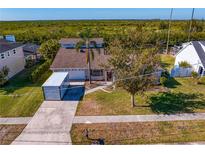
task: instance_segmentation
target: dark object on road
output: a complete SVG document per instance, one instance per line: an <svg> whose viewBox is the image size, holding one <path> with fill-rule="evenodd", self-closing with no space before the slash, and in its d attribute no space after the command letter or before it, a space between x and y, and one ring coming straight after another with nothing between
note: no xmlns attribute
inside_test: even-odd
<svg viewBox="0 0 205 154"><path fill-rule="evenodd" d="M98 141L99 145L104 145L105 143L103 138L99 138Z"/></svg>

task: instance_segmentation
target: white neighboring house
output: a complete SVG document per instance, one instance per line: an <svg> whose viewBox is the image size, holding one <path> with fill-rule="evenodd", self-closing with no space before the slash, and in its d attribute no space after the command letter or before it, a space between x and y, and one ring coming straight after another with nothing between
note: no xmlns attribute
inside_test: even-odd
<svg viewBox="0 0 205 154"><path fill-rule="evenodd" d="M21 43L14 42L8 41L4 39L0 39L0 70L5 66L7 66L9 69L8 79L12 77L24 69L25 65L25 62L23 50L23 44Z"/></svg>
<svg viewBox="0 0 205 154"><path fill-rule="evenodd" d="M205 74L205 41L191 41L191 42L184 44L182 49L174 56L176 56L175 61L174 67L176 68L179 67L179 63L183 61L185 61L192 65L192 71L194 71L198 73L199 75L204 76Z"/></svg>

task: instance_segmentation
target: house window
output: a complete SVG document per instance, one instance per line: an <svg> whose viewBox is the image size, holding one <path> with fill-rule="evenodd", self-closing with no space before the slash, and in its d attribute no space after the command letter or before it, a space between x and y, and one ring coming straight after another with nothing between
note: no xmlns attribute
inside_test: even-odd
<svg viewBox="0 0 205 154"><path fill-rule="evenodd" d="M91 70L91 75L94 76L103 76L103 70Z"/></svg>
<svg viewBox="0 0 205 154"><path fill-rule="evenodd" d="M100 44L95 45L99 48L103 48L101 47L104 45Z"/></svg>
<svg viewBox="0 0 205 154"><path fill-rule="evenodd" d="M16 50L13 50L13 54L16 54Z"/></svg>
<svg viewBox="0 0 205 154"><path fill-rule="evenodd" d="M5 59L5 55L3 54L1 54L1 59Z"/></svg>
<svg viewBox="0 0 205 154"><path fill-rule="evenodd" d="M67 49L74 48L75 48L75 44L62 44L62 47Z"/></svg>

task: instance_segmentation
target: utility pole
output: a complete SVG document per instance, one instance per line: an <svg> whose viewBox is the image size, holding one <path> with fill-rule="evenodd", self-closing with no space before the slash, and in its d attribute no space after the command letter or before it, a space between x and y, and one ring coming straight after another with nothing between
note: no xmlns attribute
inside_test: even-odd
<svg viewBox="0 0 205 154"><path fill-rule="evenodd" d="M195 9L193 7L192 12L192 14L190 24L188 38L188 43L190 40L192 28L192 25L194 14Z"/></svg>
<svg viewBox="0 0 205 154"><path fill-rule="evenodd" d="M173 9L172 7L170 14L169 24L168 31L167 41L166 48L166 54L168 54L169 41L170 37L170 31L172 18L173 10Z"/></svg>

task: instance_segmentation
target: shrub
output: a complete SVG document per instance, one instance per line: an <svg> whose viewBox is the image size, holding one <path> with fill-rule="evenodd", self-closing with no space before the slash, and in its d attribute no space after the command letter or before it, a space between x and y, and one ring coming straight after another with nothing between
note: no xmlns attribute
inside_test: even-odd
<svg viewBox="0 0 205 154"><path fill-rule="evenodd" d="M40 78L43 73L49 69L50 63L51 62L47 61L45 62L38 67L32 72L31 76L31 80L34 82L39 78Z"/></svg>
<svg viewBox="0 0 205 154"><path fill-rule="evenodd" d="M192 73L191 71L191 75L193 78L197 78L198 77L198 73L193 71Z"/></svg>
<svg viewBox="0 0 205 154"><path fill-rule="evenodd" d="M166 77L161 77L160 80L160 84L164 86L165 86L168 80Z"/></svg>
<svg viewBox="0 0 205 154"><path fill-rule="evenodd" d="M26 66L24 67L29 68L35 65L35 60L34 60L30 58L28 59L26 59Z"/></svg>
<svg viewBox="0 0 205 154"><path fill-rule="evenodd" d="M179 66L183 68L188 68L192 66L186 61L181 61L179 64Z"/></svg>
<svg viewBox="0 0 205 154"><path fill-rule="evenodd" d="M162 72L161 77L164 77L168 79L170 76L169 72L166 70Z"/></svg>
<svg viewBox="0 0 205 154"><path fill-rule="evenodd" d="M8 77L9 69L7 66L4 66L0 71L0 86L2 86L8 81Z"/></svg>
<svg viewBox="0 0 205 154"><path fill-rule="evenodd" d="M205 76L204 76L200 78L199 77L198 84L202 84L205 85Z"/></svg>
<svg viewBox="0 0 205 154"><path fill-rule="evenodd" d="M42 43L39 49L40 53L41 53L45 60L53 60L57 52L60 47L60 43L59 45L58 40L52 39L47 41L43 43Z"/></svg>

